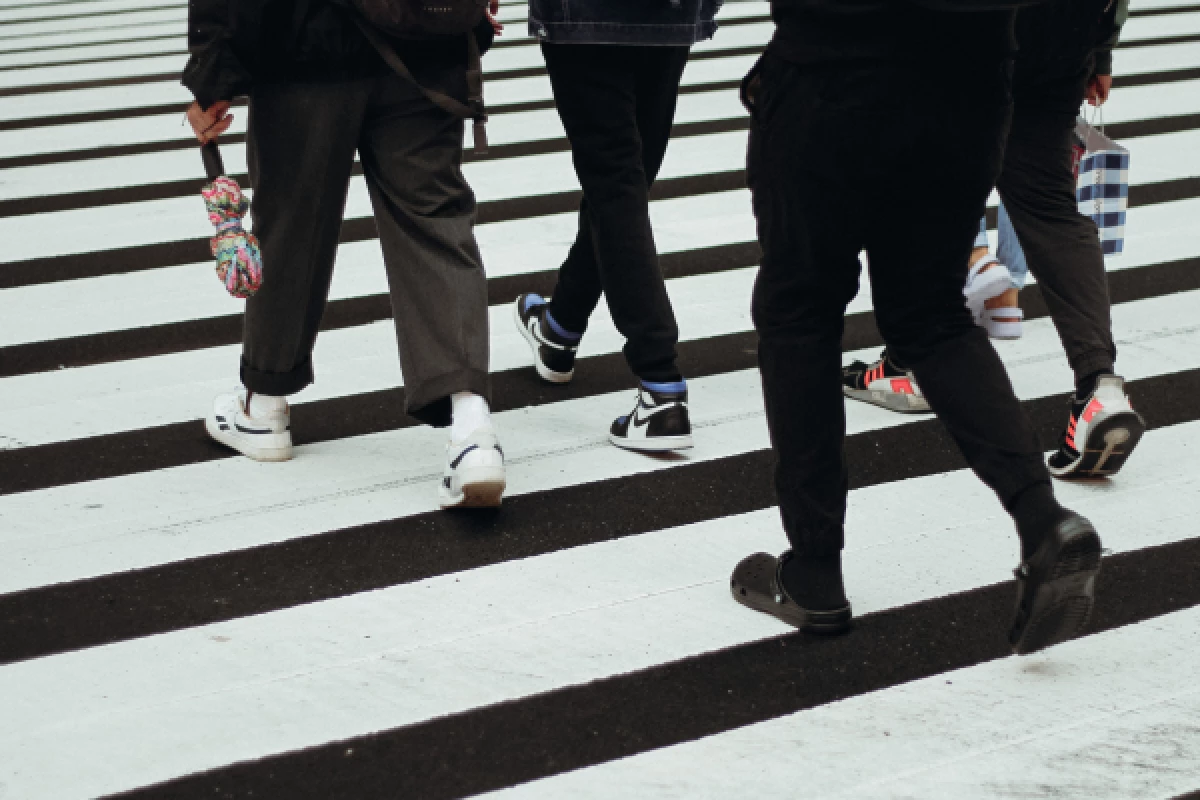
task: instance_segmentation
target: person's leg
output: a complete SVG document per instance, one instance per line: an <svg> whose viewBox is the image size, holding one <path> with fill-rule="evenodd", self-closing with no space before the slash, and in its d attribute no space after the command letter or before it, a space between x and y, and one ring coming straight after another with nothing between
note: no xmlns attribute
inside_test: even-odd
<svg viewBox="0 0 1200 800"><path fill-rule="evenodd" d="M844 402L840 386L841 344L845 307L857 292L863 213L858 192L849 189L867 177L861 165L867 131L846 124L843 112L831 106L814 115L810 109L824 93L841 84L833 70L806 70L768 55L748 81L746 93L753 112L747 170L763 255L753 294L752 313L759 340L759 357L768 427L776 454L775 483L783 525L793 549L780 568L779 579L790 597L804 609L829 611L845 607L840 568L848 474L844 460Z"/></svg>
<svg viewBox="0 0 1200 800"><path fill-rule="evenodd" d="M364 82L344 82L333 84L259 84L250 96L247 153L253 196L252 215L263 258L263 284L257 293L246 301L241 376L246 391L218 396L206 421L206 430L214 439L256 460L277 461L291 458L290 413L284 396L298 392L314 380L311 356L328 292L357 137L368 90Z"/></svg>
<svg viewBox="0 0 1200 800"><path fill-rule="evenodd" d="M607 45L545 44L543 50L558 110L571 143L574 164L586 201L586 215L595 263L614 323L627 340L624 351L633 373L646 382L672 382L681 379L676 363L677 328L661 272L649 219L649 182L643 163L643 145L637 119L637 58L630 56L636 48ZM562 327L577 332L595 293L593 266L584 256L587 238L582 236L560 273L560 287L549 310Z"/></svg>
<svg viewBox="0 0 1200 800"><path fill-rule="evenodd" d="M377 79L358 148L374 211L387 271L405 385L406 411L435 426L450 423L450 394L467 390L485 397L489 394L488 360L489 356L487 286L482 260L474 234L476 199L461 170L463 121L434 106L413 87L392 74Z"/></svg>
<svg viewBox="0 0 1200 800"><path fill-rule="evenodd" d="M903 115L892 143L880 157L894 156L893 147L905 153L913 175L897 175L906 185L919 184L905 203L881 210L869 233L868 251L876 319L893 358L914 372L924 394L982 480L994 490L1007 508L1030 486L1050 484L1036 435L1018 402L999 357L961 299L977 223L1000 168L1009 113L1006 75L999 64L980 70L974 81L950 80L924 70L906 72L919 101L897 105L890 110ZM1037 530L1021 533L1033 545ZM881 188L877 203L887 202Z"/></svg>
<svg viewBox="0 0 1200 800"><path fill-rule="evenodd" d="M389 73L376 79L358 147L374 211L387 272L405 387L406 411L426 423L452 426L447 463L439 493L442 507L499 506L506 483L503 456L491 422L487 398L489 391L488 361L489 357L487 283L474 232L476 198L461 172L463 121L434 106L416 88Z"/></svg>
<svg viewBox="0 0 1200 800"><path fill-rule="evenodd" d="M313 381L311 354L328 294L356 146L369 90L367 82L259 84L250 97L247 143L247 159L254 194L251 211L263 258L263 281L260 290L246 301L241 377L245 386L256 393L281 396L297 392Z"/></svg>
<svg viewBox="0 0 1200 800"><path fill-rule="evenodd" d="M1122 379L1113 374L1116 350L1111 331L1110 301L1102 250L1095 224L1078 212L1073 165L1075 114L1068 110L1083 101L1083 71L1078 75L1053 81L1029 79L1018 93L1013 128L999 185L1014 229L1058 331L1075 376L1076 389L1070 415L1058 448L1048 462L1052 474L1061 478L1091 478L1112 475L1120 470L1144 433L1145 423L1132 407Z"/></svg>
<svg viewBox="0 0 1200 800"><path fill-rule="evenodd" d="M959 295L978 218L1000 170L1010 106L1007 71L997 68L953 75L914 70L888 97L903 98L903 107L889 104L884 110L896 124L888 147L901 147L907 158L890 151L887 163L908 165L893 177L905 186L921 185L901 208L888 208L869 229L868 251L877 322L889 347L915 373L929 401L971 467L997 495L1014 520L1021 541L1022 563L1018 570L1018 603L1009 638L1015 653L1029 653L1080 635L1093 607L1095 577L1100 567L1101 541L1089 522L1057 504L1035 434L1017 399L1000 360L983 331L975 326ZM879 207L890 197L885 187L873 186L870 191Z"/></svg>
<svg viewBox="0 0 1200 800"><path fill-rule="evenodd" d="M1072 163L1072 149L1075 115L1036 107L1030 108L1018 100L998 187L1031 272L1037 280L1079 384L1098 373L1112 373L1116 352L1111 332L1110 300L1102 250L1094 222L1079 214Z"/></svg>

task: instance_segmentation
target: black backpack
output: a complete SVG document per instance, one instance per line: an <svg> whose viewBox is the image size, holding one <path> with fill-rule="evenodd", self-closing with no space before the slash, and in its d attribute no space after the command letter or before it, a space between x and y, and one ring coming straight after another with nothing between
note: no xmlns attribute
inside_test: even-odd
<svg viewBox="0 0 1200 800"><path fill-rule="evenodd" d="M468 48L468 60L466 78L468 97L465 104L446 94L420 87L431 102L454 115L474 120L474 149L477 154L487 151L486 124L487 116L483 98L483 80L481 54L475 30L484 18L488 7L488 0L346 0L346 4L356 11L356 19L366 37L390 66L403 77L417 84L411 72L381 34L403 39L433 39L451 36L466 36Z"/></svg>

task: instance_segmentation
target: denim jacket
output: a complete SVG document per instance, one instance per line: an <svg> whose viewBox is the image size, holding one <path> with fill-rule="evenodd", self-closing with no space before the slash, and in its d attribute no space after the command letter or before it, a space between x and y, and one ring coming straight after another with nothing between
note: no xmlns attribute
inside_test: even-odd
<svg viewBox="0 0 1200 800"><path fill-rule="evenodd" d="M713 36L717 26L714 18L724 0L529 0L529 34L544 42L644 45L690 45Z"/></svg>

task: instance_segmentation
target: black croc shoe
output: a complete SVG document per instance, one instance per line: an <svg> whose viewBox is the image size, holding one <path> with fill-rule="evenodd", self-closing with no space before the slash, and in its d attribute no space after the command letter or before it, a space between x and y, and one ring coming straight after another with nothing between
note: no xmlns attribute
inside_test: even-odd
<svg viewBox="0 0 1200 800"><path fill-rule="evenodd" d="M826 634L837 634L847 631L850 627L852 613L850 605L838 609L822 611L809 610L797 605L782 586L779 576L781 565L792 555L789 551L778 557L765 553L756 553L742 560L734 570L731 580L731 593L737 602L751 609L769 614L806 632Z"/></svg>
<svg viewBox="0 0 1200 800"><path fill-rule="evenodd" d="M1094 583L1101 566L1102 548L1101 540L1091 523L1079 515L1072 513L1047 533L1045 540L1031 558L1023 562L1015 572L1017 580L1017 601L1015 617L1009 638L1014 654L1029 654L1079 636L1086 627L1094 605Z"/></svg>

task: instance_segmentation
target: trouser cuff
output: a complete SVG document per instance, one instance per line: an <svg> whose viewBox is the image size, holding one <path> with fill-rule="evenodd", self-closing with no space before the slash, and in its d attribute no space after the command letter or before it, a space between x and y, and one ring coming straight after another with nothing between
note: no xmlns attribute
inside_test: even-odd
<svg viewBox="0 0 1200 800"><path fill-rule="evenodd" d="M243 356L241 361L240 374L242 384L251 391L260 394L274 396L285 396L299 392L315 381L311 360L306 360L289 371L282 373L261 371L251 366Z"/></svg>
<svg viewBox="0 0 1200 800"><path fill-rule="evenodd" d="M1086 378L1100 372L1113 372L1115 364L1111 354L1102 350L1095 350L1070 360L1075 376L1076 386Z"/></svg>
<svg viewBox="0 0 1200 800"><path fill-rule="evenodd" d="M436 427L446 427L452 423L452 406L450 396L458 392L471 392L481 396L490 403L490 377L486 372L470 369L462 369L427 380L416 386L406 387L405 398L405 413L421 422Z"/></svg>

